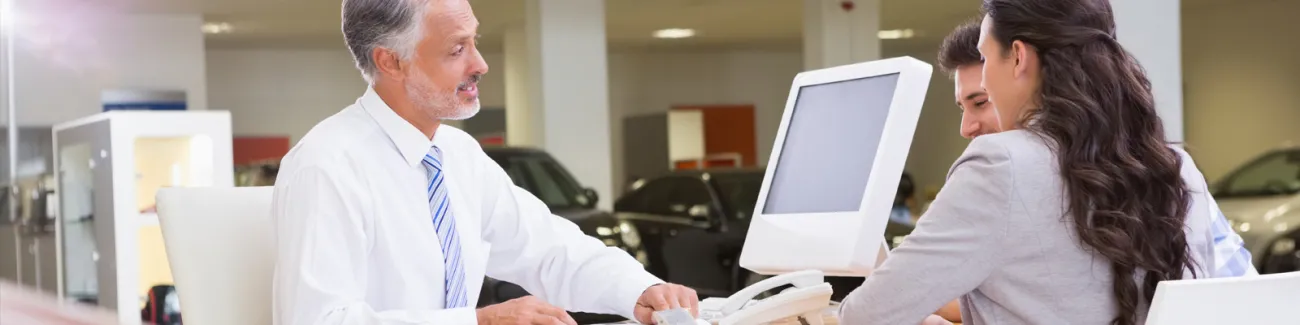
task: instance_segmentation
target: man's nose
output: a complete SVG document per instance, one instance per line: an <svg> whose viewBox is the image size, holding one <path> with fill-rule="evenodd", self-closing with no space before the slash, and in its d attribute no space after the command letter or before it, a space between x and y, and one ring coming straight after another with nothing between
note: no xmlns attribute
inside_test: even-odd
<svg viewBox="0 0 1300 325"><path fill-rule="evenodd" d="M965 138L969 139L973 139L977 134L980 129L980 125L977 121L973 119L963 118L963 121L961 131L961 135Z"/></svg>
<svg viewBox="0 0 1300 325"><path fill-rule="evenodd" d="M476 48L474 61L471 67L471 72L476 75L483 75L488 73L489 67L485 60L479 51L478 52Z"/></svg>

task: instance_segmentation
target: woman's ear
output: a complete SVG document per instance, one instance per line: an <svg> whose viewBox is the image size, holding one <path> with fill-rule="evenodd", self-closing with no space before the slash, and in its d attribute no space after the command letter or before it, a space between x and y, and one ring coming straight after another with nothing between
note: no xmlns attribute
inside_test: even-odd
<svg viewBox="0 0 1300 325"><path fill-rule="evenodd" d="M1013 76L1017 78L1023 77L1029 70L1030 62L1032 57L1035 56L1035 51L1032 47L1020 40L1016 40L1011 42L1011 52L1013 61Z"/></svg>

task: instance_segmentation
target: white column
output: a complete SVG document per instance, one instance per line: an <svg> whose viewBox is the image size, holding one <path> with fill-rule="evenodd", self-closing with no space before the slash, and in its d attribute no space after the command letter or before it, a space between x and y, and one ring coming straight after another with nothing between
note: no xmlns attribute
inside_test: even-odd
<svg viewBox="0 0 1300 325"><path fill-rule="evenodd" d="M1142 0L1140 1L1112 1L1117 27L1117 38L1122 45L1135 56L1139 63L1144 67L1151 82L1157 110L1163 122L1168 142L1184 142L1183 91L1181 49L1180 0Z"/></svg>
<svg viewBox="0 0 1300 325"><path fill-rule="evenodd" d="M880 0L804 0L804 55L805 69L809 70L881 59L881 49L878 35L880 22Z"/></svg>
<svg viewBox="0 0 1300 325"><path fill-rule="evenodd" d="M604 0L526 0L525 27L506 34L507 140L509 144L543 148L565 165L583 185L594 189L600 197L600 208L609 209L613 200L612 151Z"/></svg>
<svg viewBox="0 0 1300 325"><path fill-rule="evenodd" d="M542 104L536 100L540 99L540 94L533 94L540 91L542 87L529 87L537 82L533 76L540 76L532 69L539 66L533 62L541 58L535 55L531 55L528 33L524 26L514 26L507 29L504 39L505 64L506 126L506 143L511 146L534 147L542 146L543 135L542 131L543 121L538 114L534 114L535 109Z"/></svg>

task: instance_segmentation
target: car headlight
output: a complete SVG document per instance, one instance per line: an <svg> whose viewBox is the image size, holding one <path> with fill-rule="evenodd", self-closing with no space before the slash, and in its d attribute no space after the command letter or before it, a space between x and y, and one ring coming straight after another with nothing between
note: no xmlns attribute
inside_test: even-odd
<svg viewBox="0 0 1300 325"><path fill-rule="evenodd" d="M616 228L602 227L598 227L597 226L596 231L599 236L608 236L612 235L616 232Z"/></svg>
<svg viewBox="0 0 1300 325"><path fill-rule="evenodd" d="M1282 238L1274 242L1270 249L1270 253L1275 256L1280 256L1289 255L1296 251L1296 244L1295 240L1288 238Z"/></svg>
<svg viewBox="0 0 1300 325"><path fill-rule="evenodd" d="M641 239L637 230L631 222L627 221L620 221L619 224L618 229L624 243L625 244L632 248L640 247Z"/></svg>
<svg viewBox="0 0 1300 325"><path fill-rule="evenodd" d="M1244 233L1248 232L1252 229L1252 225L1248 222L1244 222L1237 219L1227 218L1228 223L1230 224L1230 228L1235 231L1239 233Z"/></svg>

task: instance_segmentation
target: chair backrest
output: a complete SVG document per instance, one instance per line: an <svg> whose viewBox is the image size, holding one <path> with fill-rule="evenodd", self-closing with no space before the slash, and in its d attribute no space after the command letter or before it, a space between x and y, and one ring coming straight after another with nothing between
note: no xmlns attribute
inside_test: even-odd
<svg viewBox="0 0 1300 325"><path fill-rule="evenodd" d="M186 324L202 325L211 324L272 324L272 282L275 254L272 229L271 206L273 191L272 187L232 187L228 188L167 188L159 191L157 197L158 213L170 266L180 299L182 316Z"/></svg>
<svg viewBox="0 0 1300 325"><path fill-rule="evenodd" d="M1247 277L1167 281L1159 283L1147 320L1146 325L1242 324L1283 324L1296 322L1295 308L1300 302L1300 271Z"/></svg>

